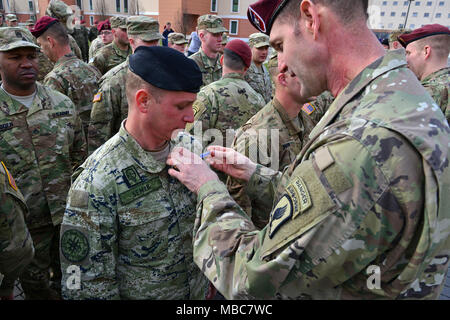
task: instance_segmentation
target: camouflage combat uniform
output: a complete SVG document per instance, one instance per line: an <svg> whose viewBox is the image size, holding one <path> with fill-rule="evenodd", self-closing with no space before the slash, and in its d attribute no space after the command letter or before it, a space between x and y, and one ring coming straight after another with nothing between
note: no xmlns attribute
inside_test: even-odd
<svg viewBox="0 0 450 320"><path fill-rule="evenodd" d="M439 70L429 75L421 81L422 84L439 106L446 117L447 120L450 124L450 102L449 98L450 86L450 66Z"/></svg>
<svg viewBox="0 0 450 320"><path fill-rule="evenodd" d="M92 62L94 57L98 51L98 50L104 46L104 44L101 38L99 37L98 37L91 42L89 49L89 62Z"/></svg>
<svg viewBox="0 0 450 320"><path fill-rule="evenodd" d="M76 40L77 44L80 49L82 56L81 60L85 62L89 61L88 60L89 43L88 42L88 34L89 32L85 26L80 25L75 27L74 28L72 35L75 40Z"/></svg>
<svg viewBox="0 0 450 320"><path fill-rule="evenodd" d="M199 51L189 57L195 61L199 67L202 73L203 81L203 87L213 82L221 79L222 75L222 66L220 63L220 55L219 53L215 59L210 59L203 51L201 47L200 47Z"/></svg>
<svg viewBox="0 0 450 320"><path fill-rule="evenodd" d="M407 67L403 51L391 51L367 67L347 85L312 132L311 139L291 166L282 174L258 165L248 184L247 192L251 198L271 206L275 204L269 223L260 233L229 195L224 185L212 180L201 187L198 196L194 249L194 260L218 290L228 298L363 299L437 299L444 284L449 261L450 209L449 127L441 111ZM380 287L369 278L373 273L371 266L379 267Z"/></svg>
<svg viewBox="0 0 450 320"><path fill-rule="evenodd" d="M259 69L252 60L250 67L246 72L245 79L255 91L261 95L267 104L272 98L272 83L270 75L266 67L263 64Z"/></svg>
<svg viewBox="0 0 450 320"><path fill-rule="evenodd" d="M88 152L91 154L106 141L119 131L121 122L128 116L128 105L125 87L128 68L128 57L126 61L110 70L101 78L100 82L101 86L93 99L93 104L90 119L88 138Z"/></svg>
<svg viewBox="0 0 450 320"><path fill-rule="evenodd" d="M225 75L219 80L201 89L193 106L194 111L195 125L189 124L186 128L191 134L195 134L197 139L202 142L205 147L213 142L212 138L215 138L214 143L215 145L230 146L234 138L234 134L227 139L226 133L227 129L237 130L241 126L260 110L264 107L265 103L261 96L254 91L239 73L230 73ZM221 137L216 137L213 132L209 132L214 136L208 135L207 129L219 129ZM201 124L201 131L195 128ZM198 136L201 133L202 137Z"/></svg>
<svg viewBox="0 0 450 320"><path fill-rule="evenodd" d="M92 106L92 98L98 89L98 82L101 76L98 70L77 58L73 52L62 57L57 61L53 70L45 77L44 84L49 87L64 94L72 100L81 119L85 135L87 137L89 123Z"/></svg>
<svg viewBox="0 0 450 320"><path fill-rule="evenodd" d="M17 185L24 195L30 214L25 220L34 241L35 249L35 258L25 270L21 277L21 282L27 298L38 299L54 298L52 291L48 287L49 276L48 269L51 264L56 280L60 272L57 242L59 234L59 226L62 220L67 194L71 181L72 169L80 165L85 158L86 152L86 143L82 128L81 121L72 102L65 96L56 91L36 83L36 95L30 108L11 98L4 90L0 88L0 99L3 103L0 107L0 126L1 130L0 147L0 154L7 167L16 179Z"/></svg>
<svg viewBox="0 0 450 320"><path fill-rule="evenodd" d="M0 286L0 296L8 296L12 294L15 281L34 256L34 248L32 240L24 220L24 216L28 213L27 207L25 201L12 176L2 161L0 164Z"/></svg>
<svg viewBox="0 0 450 320"><path fill-rule="evenodd" d="M204 298L208 282L192 260L192 228L195 218L195 196L177 180L168 175L168 168L165 163L167 155L156 156L144 150L126 130L123 122L119 132L91 155L73 176L74 182L69 193L67 206L61 231L61 262L63 270L71 265L81 266L80 290L64 287L69 275L63 275L63 295L65 299L200 299ZM201 153L201 145L186 134L182 134L177 137L177 144L197 153ZM168 146L172 149L176 141L172 141Z"/></svg>
<svg viewBox="0 0 450 320"><path fill-rule="evenodd" d="M130 45L126 50L122 50L118 48L114 41L113 42L99 49L98 53L94 57L92 62L90 64L96 67L101 73L103 75L116 66L124 62L128 56L132 53Z"/></svg>
<svg viewBox="0 0 450 320"><path fill-rule="evenodd" d="M238 129L233 145L234 149L250 158L254 162L261 164L274 170L281 171L295 160L297 155L301 150L303 145L309 140L308 136L328 108L322 108L322 104L316 103L314 108L310 110L304 107L294 119L290 119L284 108L276 98L269 103L246 123L242 128ZM259 206L258 202L252 202L245 192L245 183L238 179L228 177L227 186L230 194L239 205L245 210L247 214L258 228L261 229L267 224L271 208L266 206Z"/></svg>

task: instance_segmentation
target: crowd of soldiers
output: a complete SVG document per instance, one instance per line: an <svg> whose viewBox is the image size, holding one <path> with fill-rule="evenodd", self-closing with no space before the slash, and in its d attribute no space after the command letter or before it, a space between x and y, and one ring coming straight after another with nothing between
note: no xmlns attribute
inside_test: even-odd
<svg viewBox="0 0 450 320"><path fill-rule="evenodd" d="M251 34L248 42L228 38L221 17L209 13L198 18L195 34L202 42L197 52L188 52L189 39L167 27L162 35L158 21L147 16L113 17L87 29L83 21L73 24L73 14L65 2L52 0L42 18L24 28L17 26L17 17L6 15L7 25L0 28L0 297L12 300L14 284L19 279L26 299L247 299L438 299L450 261L450 165L448 160L450 145L449 67L450 29L436 24L392 33L387 50L366 26L367 1L260 0L248 8L248 19L259 32ZM368 285L368 267L378 266L379 284Z"/></svg>

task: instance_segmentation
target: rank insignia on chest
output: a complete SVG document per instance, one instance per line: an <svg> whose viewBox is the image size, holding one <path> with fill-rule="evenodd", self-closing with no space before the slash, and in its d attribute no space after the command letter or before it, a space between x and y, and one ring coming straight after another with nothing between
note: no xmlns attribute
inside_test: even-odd
<svg viewBox="0 0 450 320"><path fill-rule="evenodd" d="M311 115L315 110L314 106L312 104L308 103L307 103L303 105L302 110L309 115Z"/></svg>
<svg viewBox="0 0 450 320"><path fill-rule="evenodd" d="M2 165L5 171L8 178L8 181L11 187L16 191L18 190L17 186L14 179L11 174L10 174L8 170L3 162L1 162Z"/></svg>
<svg viewBox="0 0 450 320"><path fill-rule="evenodd" d="M97 92L99 93L95 94L92 102L100 102L102 99L102 94L101 92Z"/></svg>

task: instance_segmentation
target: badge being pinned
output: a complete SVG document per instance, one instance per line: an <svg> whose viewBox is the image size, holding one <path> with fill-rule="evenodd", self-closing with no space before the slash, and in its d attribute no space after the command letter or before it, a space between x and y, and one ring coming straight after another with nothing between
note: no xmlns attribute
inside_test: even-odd
<svg viewBox="0 0 450 320"><path fill-rule="evenodd" d="M309 103L305 103L302 108L303 111L309 115L311 115L315 110L314 106L313 105Z"/></svg>
<svg viewBox="0 0 450 320"><path fill-rule="evenodd" d="M102 94L103 93L99 92L96 94L95 95L92 102L100 102L102 99Z"/></svg>
<svg viewBox="0 0 450 320"><path fill-rule="evenodd" d="M272 238L278 229L287 221L292 217L293 211L293 205L291 197L286 193L278 202L270 218L269 238Z"/></svg>
<svg viewBox="0 0 450 320"><path fill-rule="evenodd" d="M4 163L2 161L1 163L8 177L8 180L11 187L16 191L18 190L17 186L14 179L7 169Z"/></svg>

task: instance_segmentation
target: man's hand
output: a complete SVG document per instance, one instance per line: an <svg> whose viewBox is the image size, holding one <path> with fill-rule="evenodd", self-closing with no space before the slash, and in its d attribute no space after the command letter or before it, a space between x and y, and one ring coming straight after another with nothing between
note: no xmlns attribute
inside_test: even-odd
<svg viewBox="0 0 450 320"><path fill-rule="evenodd" d="M169 175L175 177L191 191L197 194L201 186L210 181L215 180L219 181L217 174L213 172L201 158L195 154L184 148L176 147L170 154L166 162L166 163L174 168L168 170Z"/></svg>
<svg viewBox="0 0 450 320"><path fill-rule="evenodd" d="M256 169L256 164L246 157L233 149L219 146L211 146L207 148L210 152L210 156L206 160L210 165L216 169L221 171L235 178L240 179L245 181L249 181Z"/></svg>

